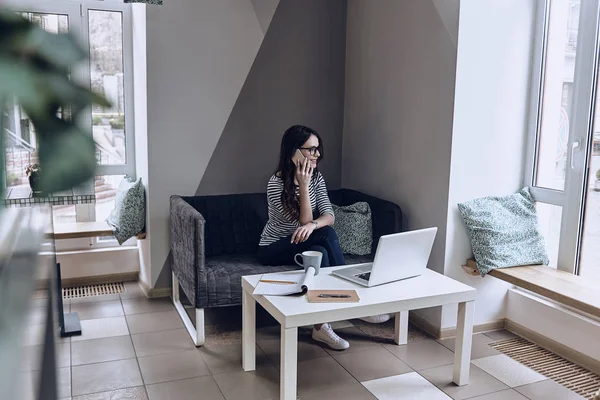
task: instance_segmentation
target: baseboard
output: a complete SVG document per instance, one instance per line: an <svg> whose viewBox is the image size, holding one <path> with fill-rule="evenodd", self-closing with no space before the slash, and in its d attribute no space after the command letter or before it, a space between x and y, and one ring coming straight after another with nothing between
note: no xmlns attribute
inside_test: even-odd
<svg viewBox="0 0 600 400"><path fill-rule="evenodd" d="M558 342L544 336L536 332L517 323L507 319L506 322L506 329L533 342L534 343L558 355L595 373L600 375L600 361L594 359L578 351L572 349Z"/></svg>
<svg viewBox="0 0 600 400"><path fill-rule="evenodd" d="M479 324L474 325L473 329L473 333L480 333L484 332L495 331L505 329L506 323L506 319L500 319L500 320L488 322L487 323ZM456 326L451 328L444 328L441 330L439 339L451 338L456 336Z"/></svg>
<svg viewBox="0 0 600 400"><path fill-rule="evenodd" d="M142 280L138 280L140 288L141 288L147 298L159 298L170 297L172 292L172 288L151 288L145 284Z"/></svg>
<svg viewBox="0 0 600 400"><path fill-rule="evenodd" d="M125 282L136 281L138 278L138 272L128 272L126 273L122 273L102 275L93 276L85 277L67 278L62 280L62 286L65 287L81 286L85 285L100 284L121 282Z"/></svg>
<svg viewBox="0 0 600 400"><path fill-rule="evenodd" d="M99 284L123 282L137 281L139 273L137 272L128 272L124 273L120 273L82 277L68 278L62 278L61 283L63 288ZM36 290L46 289L47 287L48 280L38 280L36 283Z"/></svg>
<svg viewBox="0 0 600 400"><path fill-rule="evenodd" d="M439 327L435 326L421 316L416 313L412 312L409 317L410 323L416 326L423 331L436 339L444 339L451 338L456 336L456 327L446 328L440 329ZM505 319L501 319L499 320L481 324L477 324L473 326L473 332L478 333L491 331L505 329Z"/></svg>

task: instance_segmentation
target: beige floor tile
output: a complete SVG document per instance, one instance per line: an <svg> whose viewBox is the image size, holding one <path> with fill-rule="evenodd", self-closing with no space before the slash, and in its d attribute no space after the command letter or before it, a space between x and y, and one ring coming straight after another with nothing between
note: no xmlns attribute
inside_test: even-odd
<svg viewBox="0 0 600 400"><path fill-rule="evenodd" d="M58 397L61 399L63 398L67 398L71 396L71 388L72 390L71 381L71 370L70 366L65 368L58 368L57 371L58 393Z"/></svg>
<svg viewBox="0 0 600 400"><path fill-rule="evenodd" d="M172 330L131 335L137 356L141 357L153 355L171 353L196 349L186 329L180 329L176 330Z"/></svg>
<svg viewBox="0 0 600 400"><path fill-rule="evenodd" d="M544 381L513 388L526 397L531 400L583 400L583 397L561 385L551 380Z"/></svg>
<svg viewBox="0 0 600 400"><path fill-rule="evenodd" d="M101 318L116 317L125 315L120 300L114 300L112 301L93 302L73 304L71 306L71 312L77 312L79 316L80 320L96 319Z"/></svg>
<svg viewBox="0 0 600 400"><path fill-rule="evenodd" d="M127 299L141 297L146 297L142 289L139 284L139 282L125 282L124 285L125 289L124 293L120 294L120 298L123 299Z"/></svg>
<svg viewBox="0 0 600 400"><path fill-rule="evenodd" d="M44 344L44 337L46 324L39 324L35 325L28 325L24 330L24 334L22 344L24 346L36 346ZM59 338L57 343L70 343L71 338L67 337L68 338Z"/></svg>
<svg viewBox="0 0 600 400"><path fill-rule="evenodd" d="M179 315L174 309L170 311L156 312L143 314L127 315L126 317L130 332L134 334L152 332L167 330L180 329L185 327Z"/></svg>
<svg viewBox="0 0 600 400"><path fill-rule="evenodd" d="M435 341L430 339L413 341L403 346L393 345L384 345L385 348L405 363L415 370L419 370L428 369L444 365L452 364L454 360L454 353Z"/></svg>
<svg viewBox="0 0 600 400"><path fill-rule="evenodd" d="M483 333L495 341L505 340L514 338L518 337L517 335L513 333L506 330L500 330L496 331L492 331Z"/></svg>
<svg viewBox="0 0 600 400"><path fill-rule="evenodd" d="M343 351L346 352L344 353L361 351L367 349L371 349L381 347L381 346L373 337L369 336L359 329L355 327L350 328L335 329L335 332L341 337L346 340L350 343L350 348ZM336 354L340 352L330 349L327 345L321 344L322 347L330 354Z"/></svg>
<svg viewBox="0 0 600 400"><path fill-rule="evenodd" d="M36 393L38 389L40 372L39 370L34 370L23 372L19 375L20 383L16 399L21 400L35 400L37 397ZM58 399L69 398L71 395L71 376L70 367L65 368L58 368L56 372L58 395ZM4 399L3 394L0 390L0 398Z"/></svg>
<svg viewBox="0 0 600 400"><path fill-rule="evenodd" d="M425 379L416 372L412 372L406 374L389 377L363 382L363 385L374 395L380 400L451 400L447 395Z"/></svg>
<svg viewBox="0 0 600 400"><path fill-rule="evenodd" d="M229 372L213 375L213 376L224 396L226 400L279 400L279 371L271 365L258 367L255 371L249 372Z"/></svg>
<svg viewBox="0 0 600 400"><path fill-rule="evenodd" d="M303 361L298 363L298 390L308 394L322 393L332 387L339 387L352 384L357 383L356 379L332 358L322 358L318 359Z"/></svg>
<svg viewBox="0 0 600 400"><path fill-rule="evenodd" d="M149 400L225 400L219 388L211 376L175 381L164 383L149 385L146 387L147 389Z"/></svg>
<svg viewBox="0 0 600 400"><path fill-rule="evenodd" d="M137 314L158 312L174 310L173 304L170 298L149 299L137 297L138 298L124 299L122 300L123 308L126 315L130 315Z"/></svg>
<svg viewBox="0 0 600 400"><path fill-rule="evenodd" d="M136 359L123 360L72 367L72 395L74 396L114 390L143 385L141 376Z"/></svg>
<svg viewBox="0 0 600 400"><path fill-rule="evenodd" d="M337 385L331 385L328 387L323 388L319 391L314 391L298 390L299 397L303 400L376 400L376 397L371 394L364 386L357 382L352 383L345 383Z"/></svg>
<svg viewBox="0 0 600 400"><path fill-rule="evenodd" d="M130 336L121 336L106 338L73 342L71 350L73 366L103 362L122 360L136 357Z"/></svg>
<svg viewBox="0 0 600 400"><path fill-rule="evenodd" d="M411 368L389 352L383 348L377 348L356 352L346 353L342 352L332 357L360 382L382 378L412 372Z"/></svg>
<svg viewBox="0 0 600 400"><path fill-rule="evenodd" d="M495 340L483 334L477 334L473 336L471 354L471 360L475 359L501 354L500 352L488 345L495 341ZM454 352L456 339L454 338L439 340L438 342L450 350Z"/></svg>
<svg viewBox="0 0 600 400"><path fill-rule="evenodd" d="M544 376L536 372L505 355L501 353L501 355L492 356L479 359L472 361L472 363L502 382L512 388L549 379Z"/></svg>
<svg viewBox="0 0 600 400"><path fill-rule="evenodd" d="M240 344L233 344L235 345L215 346L203 346L198 349L198 352L202 355L212 375L227 372L235 372L242 371L242 348ZM256 366L258 367L271 364L270 363L267 357L260 347L256 346Z"/></svg>
<svg viewBox="0 0 600 400"><path fill-rule="evenodd" d="M81 321L82 335L72 337L72 342L95 339L119 336L128 335L129 333L126 321L124 316L116 317L85 320Z"/></svg>
<svg viewBox="0 0 600 400"><path fill-rule="evenodd" d="M510 388L482 370L472 364L470 368L469 384L459 387L452 382L453 372L453 365L447 365L441 367L425 370L419 372L423 377L454 399L460 400L508 389Z"/></svg>
<svg viewBox="0 0 600 400"><path fill-rule="evenodd" d="M308 360L325 357L329 357L329 354L318 344L310 339L303 337L298 340L298 362ZM277 340L263 340L258 342L258 346L262 349L269 359L272 364L278 368L280 365L280 353L281 341L276 339Z"/></svg>
<svg viewBox="0 0 600 400"><path fill-rule="evenodd" d="M73 397L73 400L148 400L146 389L142 386L139 387L129 388L85 395Z"/></svg>
<svg viewBox="0 0 600 400"><path fill-rule="evenodd" d="M169 354L163 354L145 357L140 357L138 360L143 379L146 384L151 384L191 378L209 375L211 374L203 358L199 352L194 350Z"/></svg>
<svg viewBox="0 0 600 400"><path fill-rule="evenodd" d="M23 354L21 366L21 371L41 370L41 365L44 345L37 345L35 346L25 346L23 349ZM69 367L71 364L71 354L70 343L58 343L56 346L56 363L58 368Z"/></svg>
<svg viewBox="0 0 600 400"><path fill-rule="evenodd" d="M472 398L468 400L529 400L524 396L523 396L514 390L510 389L494 393L476 397Z"/></svg>

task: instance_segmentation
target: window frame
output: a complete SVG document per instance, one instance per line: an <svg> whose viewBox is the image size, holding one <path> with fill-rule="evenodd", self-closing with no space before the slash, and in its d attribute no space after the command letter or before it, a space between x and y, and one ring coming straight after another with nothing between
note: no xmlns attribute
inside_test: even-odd
<svg viewBox="0 0 600 400"><path fill-rule="evenodd" d="M69 32L73 33L85 50L89 55L89 10L95 10L121 12L123 27L123 68L126 163L117 165L97 165L95 176L112 175L123 175L132 179L136 179L135 160L134 89L133 46L133 21L131 4L125 4L120 0L7 0L6 5L18 12L43 13L68 15ZM71 251L115 247L119 244L114 238L84 238L59 241L56 245L56 251ZM96 221L96 204L76 204L76 222L82 222ZM72 68L71 74L79 82L91 85L91 74L89 61ZM81 118L77 121L91 136L93 132L91 107L81 113ZM135 245L135 237L124 243L124 245Z"/></svg>
<svg viewBox="0 0 600 400"><path fill-rule="evenodd" d="M584 192L587 186L590 150L593 143L593 128L599 68L599 5L599 0L582 0L580 5L579 26L573 85L572 113L567 150L567 161L564 190L559 190L536 186L537 161L538 161L544 82L549 23L550 4L553 0L537 0L536 33L534 38L531 80L531 94L524 176L524 186L530 187L535 201L562 207L562 214L557 264L559 269L575 274L579 273L579 262L586 196Z"/></svg>

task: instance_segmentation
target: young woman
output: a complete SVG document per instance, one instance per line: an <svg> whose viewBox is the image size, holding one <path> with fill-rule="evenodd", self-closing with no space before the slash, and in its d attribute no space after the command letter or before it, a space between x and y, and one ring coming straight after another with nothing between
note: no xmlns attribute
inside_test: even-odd
<svg viewBox="0 0 600 400"><path fill-rule="evenodd" d="M323 158L323 142L317 132L305 126L295 125L286 130L282 139L278 166L277 170L268 183L267 190L269 219L263 231L259 245L258 258L264 265L294 265L294 255L309 250L323 253L322 267L345 265L345 261L338 238L332 226L334 222L334 214L328 195L324 178L318 170L318 164ZM314 325L312 336L314 340L325 343L330 347L337 350L343 350L349 348L349 343L334 332L329 324ZM369 322L384 322L390 317L386 315L364 318Z"/></svg>

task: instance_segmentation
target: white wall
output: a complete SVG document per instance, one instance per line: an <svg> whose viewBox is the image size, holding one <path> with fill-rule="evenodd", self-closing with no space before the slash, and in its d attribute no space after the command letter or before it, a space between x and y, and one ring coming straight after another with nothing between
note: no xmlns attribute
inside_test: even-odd
<svg viewBox="0 0 600 400"><path fill-rule="evenodd" d="M449 36L458 19L458 2L441 3L448 30L432 0L349 0L347 10L346 79L346 96L342 164L342 185L393 201L401 206L407 218L405 229L416 229L433 226L439 228L429 267L439 272L444 272L448 194L456 56L455 38ZM425 317L436 326L440 326L441 310L428 310Z"/></svg>
<svg viewBox="0 0 600 400"><path fill-rule="evenodd" d="M151 268L146 262L140 275L148 286L154 287L161 274L168 280L168 271L162 271L169 252L169 199L172 194L187 195L194 194L257 53L264 35L251 0L170 0L161 7L147 7L147 80L148 146L148 222L151 236L142 245L150 249Z"/></svg>
<svg viewBox="0 0 600 400"><path fill-rule="evenodd" d="M475 324L481 324L505 318L507 284L491 277L472 277L466 274L461 267L472 254L467 232L456 205L461 202L483 196L508 194L521 188L526 140L526 124L529 94L529 79L535 9L535 0L461 0L454 108L454 118L448 202L447 229L445 248L445 274L477 288L478 296L475 306ZM442 317L442 328L456 326L456 307L445 307Z"/></svg>
<svg viewBox="0 0 600 400"><path fill-rule="evenodd" d="M132 4L133 60L134 76L134 104L135 150L136 172L137 178L141 178L146 190L146 199L147 205L146 214L146 240L138 240L139 258L139 266L140 280L148 284L151 280L151 228L149 216L149 208L150 199L149 194L148 141L147 89L147 75L146 6L141 4Z"/></svg>
<svg viewBox="0 0 600 400"><path fill-rule="evenodd" d="M558 304L535 297L517 289L508 291L508 301L507 318L511 321L574 350L579 352L595 360L600 361L600 346L590 344L597 343L600 336L600 322L570 311Z"/></svg>

